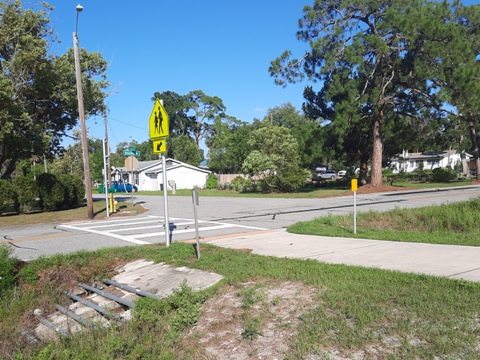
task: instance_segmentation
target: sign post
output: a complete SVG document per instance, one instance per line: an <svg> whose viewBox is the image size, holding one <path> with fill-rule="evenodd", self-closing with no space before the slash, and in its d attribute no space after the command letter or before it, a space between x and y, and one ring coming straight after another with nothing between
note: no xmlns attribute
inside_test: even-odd
<svg viewBox="0 0 480 360"><path fill-rule="evenodd" d="M105 193L106 211L107 218L109 218L110 213L109 212L110 208L109 210L108 190L109 186L112 186L112 184L109 184L107 178L108 180L108 176L107 171L111 171L107 168L108 161L107 158L109 157L108 150L108 144L106 138L102 143L102 147L104 159L104 189Z"/></svg>
<svg viewBox="0 0 480 360"><path fill-rule="evenodd" d="M197 209L198 204L199 206L198 190L194 189L192 192L192 199L194 211L195 230L196 234L196 245L197 259L200 259L200 253L199 232L198 220Z"/></svg>
<svg viewBox="0 0 480 360"><path fill-rule="evenodd" d="M137 157L141 155L140 151L136 151L134 146L130 146L128 150L124 150L124 156L130 156L131 158L131 186L132 184L131 193L131 198L132 208L133 206L133 202L134 182L134 165L133 161L134 157ZM127 191L127 187L125 183L124 185L125 187L125 191Z"/></svg>
<svg viewBox="0 0 480 360"><path fill-rule="evenodd" d="M354 195L354 234L356 234L356 198L356 194L358 187L358 180L356 179L352 179L351 182L351 190L353 191Z"/></svg>
<svg viewBox="0 0 480 360"><path fill-rule="evenodd" d="M149 136L150 140L153 140L153 153L161 153L162 161L163 194L164 202L165 230L165 243L167 247L170 245L170 229L168 211L168 186L166 170L166 158L165 154L167 150L166 147L166 139L169 135L169 117L163 106L163 103L158 99L156 99L155 104L149 119Z"/></svg>

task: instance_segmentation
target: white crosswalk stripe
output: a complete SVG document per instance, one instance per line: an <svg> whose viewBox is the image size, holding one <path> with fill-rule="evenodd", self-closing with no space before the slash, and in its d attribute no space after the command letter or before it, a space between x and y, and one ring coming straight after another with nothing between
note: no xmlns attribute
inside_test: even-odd
<svg viewBox="0 0 480 360"><path fill-rule="evenodd" d="M99 222L89 222L70 224L63 224L58 227L71 230L78 230L110 237L134 244L150 244L158 241L165 234L165 230L157 231L165 228L164 217L150 215L142 218L133 217L118 219L106 220ZM211 221L199 220L199 232L233 228L239 228L253 230L268 230L264 228L248 226ZM169 218L172 234L186 234L195 232L195 223L193 219ZM152 241L141 240L149 238Z"/></svg>

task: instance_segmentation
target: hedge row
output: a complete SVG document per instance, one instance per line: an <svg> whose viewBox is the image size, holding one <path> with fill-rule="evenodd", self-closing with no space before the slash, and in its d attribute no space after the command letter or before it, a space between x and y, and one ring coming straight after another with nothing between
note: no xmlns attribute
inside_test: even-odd
<svg viewBox="0 0 480 360"><path fill-rule="evenodd" d="M44 173L38 176L36 180L24 177L19 177L9 181L0 179L0 213L8 212L27 213L37 210L47 211L71 208L81 204L84 198L85 190L84 184L79 176L62 174L57 176L53 174Z"/></svg>

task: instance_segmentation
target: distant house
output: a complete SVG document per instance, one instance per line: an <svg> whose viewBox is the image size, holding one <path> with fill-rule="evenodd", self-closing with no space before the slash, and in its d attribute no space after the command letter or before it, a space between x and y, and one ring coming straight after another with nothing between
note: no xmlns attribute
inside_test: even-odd
<svg viewBox="0 0 480 360"><path fill-rule="evenodd" d="M396 156L392 159L390 168L392 169L394 173L405 172L412 172L420 170L423 163L423 170L431 170L438 168L450 167L453 169L457 165L461 165L464 173L468 173L468 163L473 156L465 152L460 153L455 150L446 150L444 151L437 151L415 152L411 153L407 151L403 151L403 153Z"/></svg>
<svg viewBox="0 0 480 360"><path fill-rule="evenodd" d="M206 181L208 176L211 172L207 170L184 163L177 160L168 158L166 159L167 189L171 190L174 185L176 189L192 189L196 187L203 188L206 186ZM153 160L151 161L139 161L133 172L133 183L138 187L139 191L148 191L163 190L163 183L162 160ZM128 169L124 167L119 167L114 169L113 176L115 180L123 179L124 181L132 183L132 172Z"/></svg>

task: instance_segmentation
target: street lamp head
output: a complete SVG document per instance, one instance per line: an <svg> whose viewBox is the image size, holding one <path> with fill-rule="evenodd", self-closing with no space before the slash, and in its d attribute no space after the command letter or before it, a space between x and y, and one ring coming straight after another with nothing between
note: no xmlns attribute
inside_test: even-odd
<svg viewBox="0 0 480 360"><path fill-rule="evenodd" d="M83 5L82 7L79 3L76 7L76 10L78 13L82 11L83 9Z"/></svg>

